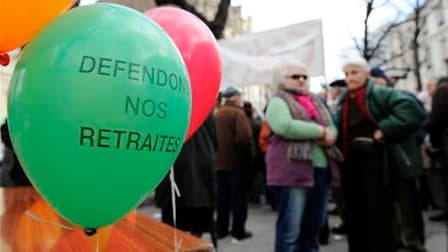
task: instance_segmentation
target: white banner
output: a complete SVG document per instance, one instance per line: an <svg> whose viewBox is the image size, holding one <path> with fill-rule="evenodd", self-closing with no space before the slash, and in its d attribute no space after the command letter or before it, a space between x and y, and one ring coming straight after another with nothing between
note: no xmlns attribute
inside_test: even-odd
<svg viewBox="0 0 448 252"><path fill-rule="evenodd" d="M228 86L240 86L256 84L271 84L273 78L272 73L276 66L287 58L290 58L298 60L308 67L310 76L323 76L325 71L324 66L323 35L322 34L322 21L319 19L293 25L263 32L240 36L232 39L224 40L219 41L222 63L223 72L221 88Z"/></svg>

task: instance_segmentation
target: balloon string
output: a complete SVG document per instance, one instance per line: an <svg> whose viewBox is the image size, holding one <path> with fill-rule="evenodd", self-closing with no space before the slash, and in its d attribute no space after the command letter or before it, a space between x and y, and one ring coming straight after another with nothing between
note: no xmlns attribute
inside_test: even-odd
<svg viewBox="0 0 448 252"><path fill-rule="evenodd" d="M172 206L173 222L175 227L177 227L176 222L176 215L177 217L176 210L176 196L179 197L181 196L180 192L177 185L175 181L174 170L172 166L170 170L170 176L169 174L171 185L171 192Z"/></svg>
<svg viewBox="0 0 448 252"><path fill-rule="evenodd" d="M24 214L35 220L39 222L50 224L61 228L63 229L70 230L74 230L75 228L65 225L61 223L54 222L46 220L40 217L28 210Z"/></svg>
<svg viewBox="0 0 448 252"><path fill-rule="evenodd" d="M70 230L75 230L75 228L73 227L68 226L61 223L54 222L46 220L38 216L29 210L28 210L24 212L26 213L24 214L31 218L38 222L45 223L56 226L63 229ZM96 245L95 252L99 252L100 251L99 238L99 234L96 234Z"/></svg>
<svg viewBox="0 0 448 252"><path fill-rule="evenodd" d="M178 237L180 238L178 240L176 236L175 245L175 249L174 247L175 251L174 249L175 252L179 252L181 251L182 241L183 241L182 238ZM176 234L176 231L175 232Z"/></svg>
<svg viewBox="0 0 448 252"><path fill-rule="evenodd" d="M176 218L177 214L176 213L176 197L180 197L181 195L177 185L175 181L174 170L173 165L170 170L170 175L169 175L171 186L171 193L172 205L173 223L175 228L174 231L174 250L175 252L180 251L181 246L182 242L182 239L177 239L177 229Z"/></svg>

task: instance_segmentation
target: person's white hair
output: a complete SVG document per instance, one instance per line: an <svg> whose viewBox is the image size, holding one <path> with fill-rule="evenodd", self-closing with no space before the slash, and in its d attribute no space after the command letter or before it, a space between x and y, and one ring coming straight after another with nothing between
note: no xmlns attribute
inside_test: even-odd
<svg viewBox="0 0 448 252"><path fill-rule="evenodd" d="M353 66L361 68L362 70L369 71L370 69L370 68L367 61L364 58L360 57L354 57L350 58L344 62L342 69L344 71L346 67L351 66Z"/></svg>
<svg viewBox="0 0 448 252"><path fill-rule="evenodd" d="M273 82L277 87L281 87L285 82L288 76L288 68L291 67L299 67L305 69L307 72L307 68L300 60L288 59L281 63L274 69L273 74Z"/></svg>
<svg viewBox="0 0 448 252"><path fill-rule="evenodd" d="M430 82L437 83L438 80L444 76L438 75L432 75L428 77L425 83L428 84Z"/></svg>

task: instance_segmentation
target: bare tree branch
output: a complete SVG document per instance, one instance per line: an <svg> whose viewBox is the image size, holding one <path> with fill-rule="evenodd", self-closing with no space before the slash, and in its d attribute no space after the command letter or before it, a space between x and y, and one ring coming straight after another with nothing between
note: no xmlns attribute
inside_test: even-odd
<svg viewBox="0 0 448 252"><path fill-rule="evenodd" d="M384 40L389 34L393 29L393 28L397 27L397 25L396 23L392 23L384 30L380 36L376 41L376 45L371 48L372 54L372 56L375 56L377 51L379 51L380 47L381 47Z"/></svg>
<svg viewBox="0 0 448 252"><path fill-rule="evenodd" d="M413 34L412 43L411 42L413 53L413 63L414 67L413 71L417 82L417 89L418 91L422 90L422 79L421 75L420 70L422 63L420 59L420 55L419 50L420 47L419 38L424 26L427 17L422 15L423 8L428 4L428 0L421 5L421 0L415 0L415 5L412 5L414 13L413 14L412 19L414 23L414 27L415 29Z"/></svg>
<svg viewBox="0 0 448 252"><path fill-rule="evenodd" d="M371 57L370 53L369 52L369 28L368 24L369 18L373 10L373 6L374 0L368 0L367 3L366 7L366 11L364 21L364 32L363 45L362 56L368 61L370 61Z"/></svg>
<svg viewBox="0 0 448 252"><path fill-rule="evenodd" d="M402 6L397 6L395 1L389 0L368 0L364 0L365 6L365 14L363 22L364 30L364 37L360 40L353 37L353 40L357 49L366 60L370 62L371 58L375 58L375 61L379 60L378 66L385 65L398 58L402 58L411 51L412 53L412 63L404 67L409 71L412 71L417 81L417 90L421 90L422 86L422 78L420 72L420 67L425 63L421 61L421 57L419 53L420 41L420 37L423 32L427 19L427 10L423 10L428 6L429 0L406 0L406 2L409 6L410 12L406 14L402 10ZM398 49L399 53L395 53L390 57L384 60L384 56L378 55L382 52L383 45L386 39L392 32L395 28L406 23L408 23L413 30L411 34L411 39L406 43L401 37L400 40L401 48ZM389 25L385 26L383 30L372 34L369 28L369 20L375 10L387 6L394 8L397 12L399 19L390 23ZM441 9L434 7L430 9ZM408 44L410 46L403 46Z"/></svg>
<svg viewBox="0 0 448 252"><path fill-rule="evenodd" d="M220 31L220 33L214 35L218 38L222 38L223 36L223 31L225 27L227 20L228 15L228 11L231 1L229 0L221 0L216 14L215 13L215 18L213 24L214 30Z"/></svg>
<svg viewBox="0 0 448 252"><path fill-rule="evenodd" d="M223 37L223 33L227 19L228 14L228 10L230 6L230 0L220 0L214 19L210 21L192 5L185 0L155 0L156 4L158 5L173 4L179 6L179 7L188 11L195 15L207 25L213 33L216 38L219 39Z"/></svg>
<svg viewBox="0 0 448 252"><path fill-rule="evenodd" d="M361 55L363 51L363 49L361 45L358 40L354 37L352 37L352 39L354 42L357 49L360 53Z"/></svg>
<svg viewBox="0 0 448 252"><path fill-rule="evenodd" d="M391 3L391 0L386 0L380 4L379 5L374 7L375 9L378 8L379 8L387 6Z"/></svg>
<svg viewBox="0 0 448 252"><path fill-rule="evenodd" d="M402 50L400 53L392 55L392 56L386 59L384 58L380 60L381 61L372 67L380 67L384 65L389 65L387 64L393 61L393 60L398 59L406 55L406 50Z"/></svg>

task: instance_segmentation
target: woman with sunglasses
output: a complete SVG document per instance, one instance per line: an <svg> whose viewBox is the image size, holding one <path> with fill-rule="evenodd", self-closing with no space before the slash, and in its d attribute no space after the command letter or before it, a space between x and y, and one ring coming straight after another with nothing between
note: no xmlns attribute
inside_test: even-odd
<svg viewBox="0 0 448 252"><path fill-rule="evenodd" d="M330 112L323 100L309 92L307 68L296 62L285 62L276 72L274 80L278 86L278 90L270 100L267 107L266 116L267 121L272 131L270 146L266 155L267 171L267 184L272 187L278 206L278 216L276 226L275 251L280 252L288 251L311 252L319 251L318 237L326 217L326 205L331 181L335 185L339 185L339 173L336 161L342 159L340 152L335 148L336 130Z"/></svg>

